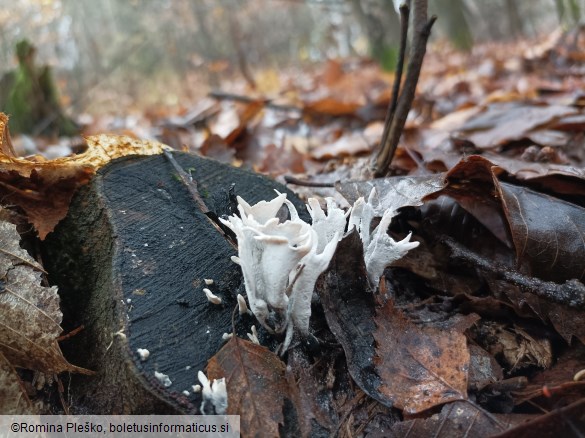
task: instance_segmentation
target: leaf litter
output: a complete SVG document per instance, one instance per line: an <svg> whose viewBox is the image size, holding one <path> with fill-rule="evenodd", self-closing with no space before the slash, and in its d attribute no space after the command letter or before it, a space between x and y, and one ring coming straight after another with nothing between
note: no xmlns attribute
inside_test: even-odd
<svg viewBox="0 0 585 438"><path fill-rule="evenodd" d="M570 56L561 42L548 41L538 49L522 44L478 47L468 58L445 47L430 51L419 85L420 98L415 101L392 169L395 176L374 181L347 181L350 170L376 143L380 134L373 128L367 137L364 130L384 119L391 79L369 62L331 61L321 73L280 78L281 93L270 86L270 98L250 91L248 96L215 95L205 106L181 119L156 120L166 143L276 176L293 169L297 176L329 181L351 203L376 186L383 205L403 211L390 227L392 236L404 236L410 229L421 244L409 260L387 270L378 293L369 290L354 234L344 237L331 264L318 283L312 328L323 342L316 352L303 343L282 359L265 348L234 337L209 363L209 377L227 377L230 412L241 414L246 437L267 430L275 436L291 421L285 414L303 413L327 433L342 433L341 424L376 433L372 425L386 425L395 436L528 436L536 430L558 434L579 430L584 396L581 383L544 374L566 366L566 356L583 345L582 227L584 154L582 150L583 100L573 93L583 78L568 73L549 59ZM24 210L43 238L65 214L72 188L86 181L100 164L81 159L62 162L17 161L3 142L2 185L24 190L11 199ZM60 204L32 208L31 193L57 199L60 192L67 193ZM319 376L299 373L298 365L316 369L325 356L334 357ZM548 403L549 381L554 394L572 396L566 407ZM63 177L64 173L72 178L65 184L43 192L40 185ZM135 143L137 153L157 153L160 146ZM107 137L114 150L135 140ZM297 422L305 437L314 430L305 417ZM360 411L363 399L386 410ZM319 386L328 396L299 387L300 382ZM572 370L585 368L581 355L571 361ZM444 224L434 216L437 211L452 222ZM292 360L300 350L308 361ZM52 363L54 371L72 366Z"/></svg>
<svg viewBox="0 0 585 438"><path fill-rule="evenodd" d="M34 413L31 403L15 368L27 369L49 374L56 374L67 371L90 374L89 371L70 364L62 355L57 340L62 331L60 326L62 314L59 308L59 299L56 286L46 287L41 285L43 269L20 245L20 238L15 225L5 221L0 221L0 313L3 317L0 321L0 389L0 411L4 413Z"/></svg>

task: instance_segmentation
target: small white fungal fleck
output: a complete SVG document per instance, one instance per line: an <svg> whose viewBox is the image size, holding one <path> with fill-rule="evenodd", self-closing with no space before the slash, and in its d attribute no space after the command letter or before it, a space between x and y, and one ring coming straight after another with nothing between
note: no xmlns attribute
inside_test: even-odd
<svg viewBox="0 0 585 438"><path fill-rule="evenodd" d="M232 338L233 337L233 333L223 333L222 338L222 340L226 341Z"/></svg>
<svg viewBox="0 0 585 438"><path fill-rule="evenodd" d="M251 342L256 343L254 344L260 345L260 343L257 336L257 330L254 324L253 326L252 324L251 329L252 333L247 333L247 335Z"/></svg>
<svg viewBox="0 0 585 438"><path fill-rule="evenodd" d="M131 298L128 298L126 301L127 304L130 304L132 302Z"/></svg>
<svg viewBox="0 0 585 438"><path fill-rule="evenodd" d="M214 284L214 280L212 279L204 279L204 281L206 285L210 285Z"/></svg>
<svg viewBox="0 0 585 438"><path fill-rule="evenodd" d="M148 247L149 246L147 242L146 244L145 242L144 247Z"/></svg>
<svg viewBox="0 0 585 438"><path fill-rule="evenodd" d="M191 366L189 365L185 367L185 370L190 370L191 368Z"/></svg>
<svg viewBox="0 0 585 438"><path fill-rule="evenodd" d="M203 291L205 294L209 302L218 305L222 303L222 299L219 297L213 294L208 288L204 288Z"/></svg>
<svg viewBox="0 0 585 438"><path fill-rule="evenodd" d="M245 299L241 294L238 294L237 297L239 314L242 315L249 312Z"/></svg>
<svg viewBox="0 0 585 438"><path fill-rule="evenodd" d="M201 390L201 385L197 384L196 385L192 385L192 389L194 393L199 393Z"/></svg>
<svg viewBox="0 0 585 438"><path fill-rule="evenodd" d="M183 393L182 394L186 396L189 396L190 395L189 391L185 390L181 392Z"/></svg>
<svg viewBox="0 0 585 438"><path fill-rule="evenodd" d="M231 256L231 261L239 265L241 265L241 261L239 257L235 256Z"/></svg>
<svg viewBox="0 0 585 438"><path fill-rule="evenodd" d="M148 358L150 354L149 350L147 349L138 348L137 351L141 361L146 361Z"/></svg>
<svg viewBox="0 0 585 438"><path fill-rule="evenodd" d="M198 378L202 386L202 392L203 400L200 409L203 414L212 413L209 405L212 405L215 411L215 414L222 415L226 412L228 404L227 389L225 381L225 378L218 379L214 379L211 385L208 379L202 371L198 371Z"/></svg>
<svg viewBox="0 0 585 438"><path fill-rule="evenodd" d="M172 381L170 379L168 375L155 371L154 374L155 376L163 386L168 387L169 387L172 385Z"/></svg>

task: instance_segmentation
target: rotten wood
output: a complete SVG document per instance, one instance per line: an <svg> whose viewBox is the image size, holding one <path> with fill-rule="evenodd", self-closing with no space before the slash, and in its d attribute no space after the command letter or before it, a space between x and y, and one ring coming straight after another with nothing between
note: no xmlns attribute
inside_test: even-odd
<svg viewBox="0 0 585 438"><path fill-rule="evenodd" d="M197 413L200 405L200 394L194 394L191 387L197 383L197 371L205 369L207 362L223 345L222 334L232 332L231 316L238 292L243 293L240 267L229 258L237 252L217 230L180 180L175 169L163 155L147 157L128 157L116 160L99 171L92 181L75 196L67 217L47 239L44 246L44 260L52 282L59 286L64 314L64 329L69 330L83 325L86 329L62 342L63 353L73 362L96 372L94 376L71 376L71 409L72 413L91 412L96 414ZM174 160L195 179L202 202L219 216L228 212L227 193L234 182L236 193L251 203L275 197L274 189L287 193L304 219L308 218L303 204L283 186L267 178L208 159L183 153L173 153ZM210 304L202 290L206 286L223 299L222 305ZM239 316L244 334L254 322L249 315ZM167 387L155 377L155 372L167 374L172 384ZM143 362L137 352L137 348L148 349L151 355ZM213 285L205 285L206 277L214 280Z"/></svg>

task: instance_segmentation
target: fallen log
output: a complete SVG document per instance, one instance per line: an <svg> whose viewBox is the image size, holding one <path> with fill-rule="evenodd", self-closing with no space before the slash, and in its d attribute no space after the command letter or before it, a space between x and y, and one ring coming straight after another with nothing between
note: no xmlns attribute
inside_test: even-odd
<svg viewBox="0 0 585 438"><path fill-rule="evenodd" d="M96 371L94 376L71 376L71 412L76 413L117 414L158 414L197 413L201 402L200 394L194 392L192 386L198 384L197 375L223 344L222 334L232 332L231 316L242 281L240 268L229 259L238 253L202 212L167 159L161 156L127 157L116 160L99 171L92 181L75 195L67 217L46 240L44 246L44 262L52 283L59 285L67 330L82 326L84 330L61 343L64 353L72 363ZM210 209L220 215L228 211L228 189L234 184L234 192L250 202L273 199L275 189L287 193L305 221L308 215L302 203L283 186L265 177L208 159L183 153L174 153L175 160L197 181L199 194ZM206 287L223 300L220 305L211 304L202 290ZM138 349L148 350L148 357L140 356ZM206 285L205 279L212 279L214 284Z"/></svg>

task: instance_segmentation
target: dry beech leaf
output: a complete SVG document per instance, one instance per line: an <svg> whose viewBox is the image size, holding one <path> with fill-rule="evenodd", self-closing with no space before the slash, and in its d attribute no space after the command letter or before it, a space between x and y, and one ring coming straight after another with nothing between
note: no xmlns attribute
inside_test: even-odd
<svg viewBox="0 0 585 438"><path fill-rule="evenodd" d="M284 423L283 408L285 398L291 399L285 374L286 367L279 357L266 348L234 336L214 357L209 360L207 372L210 379L225 377L228 395L228 407L227 414L232 415L240 415L240 425L242 436L279 436L279 425Z"/></svg>
<svg viewBox="0 0 585 438"><path fill-rule="evenodd" d="M377 345L376 350L375 367L382 380L379 391L392 401L394 406L411 414L419 413L434 406L457 400L467 399L467 385L470 356L466 342L466 337L457 330L442 330L435 327L414 325L390 300L386 305L378 310L375 320L378 327L374 334Z"/></svg>
<svg viewBox="0 0 585 438"><path fill-rule="evenodd" d="M58 222L66 216L70 201L77 187L87 182L98 169L114 159L130 155L152 155L162 153L164 145L154 141L137 140L126 136L99 135L86 138L88 150L76 156L47 160L41 157L30 157L22 158L3 153L8 136L3 136L0 140L0 196L4 203L18 206L25 212L29 220L35 227L40 238L44 239L48 233L52 231Z"/></svg>
<svg viewBox="0 0 585 438"><path fill-rule="evenodd" d="M0 351L0 413L4 415L20 415L35 414L33 407L20 380L20 378L15 370Z"/></svg>
<svg viewBox="0 0 585 438"><path fill-rule="evenodd" d="M265 102L261 100L242 105L238 105L230 104L229 109L221 112L215 121L210 124L210 131L214 134L222 138L227 144L231 145L247 128L252 119L258 115L264 108Z"/></svg>
<svg viewBox="0 0 585 438"><path fill-rule="evenodd" d="M62 330L60 326L62 314L59 308L59 300L56 287L44 287L40 285L42 268L38 264L28 253L19 246L20 239L15 225L5 222L0 222L0 316L0 351L12 366L50 373L58 373L66 371L89 373L89 371L70 365L63 356L56 341Z"/></svg>
<svg viewBox="0 0 585 438"><path fill-rule="evenodd" d="M12 157L16 155L11 142L10 135L8 129L8 116L0 111L0 154Z"/></svg>
<svg viewBox="0 0 585 438"><path fill-rule="evenodd" d="M558 105L531 105L512 103L497 104L489 105L484 113L470 119L459 129L463 131L476 131L468 135L464 134L466 138L473 142L476 146L483 149L496 147L511 141L520 139L528 136L530 131L536 128L543 127L555 121L559 118L576 114L577 110L571 107Z"/></svg>
<svg viewBox="0 0 585 438"><path fill-rule="evenodd" d="M360 132L349 132L342 136L338 139L331 143L320 146L312 151L311 152L311 156L317 160L329 159L334 157L351 156L366 152L370 152L374 143L367 138Z"/></svg>

